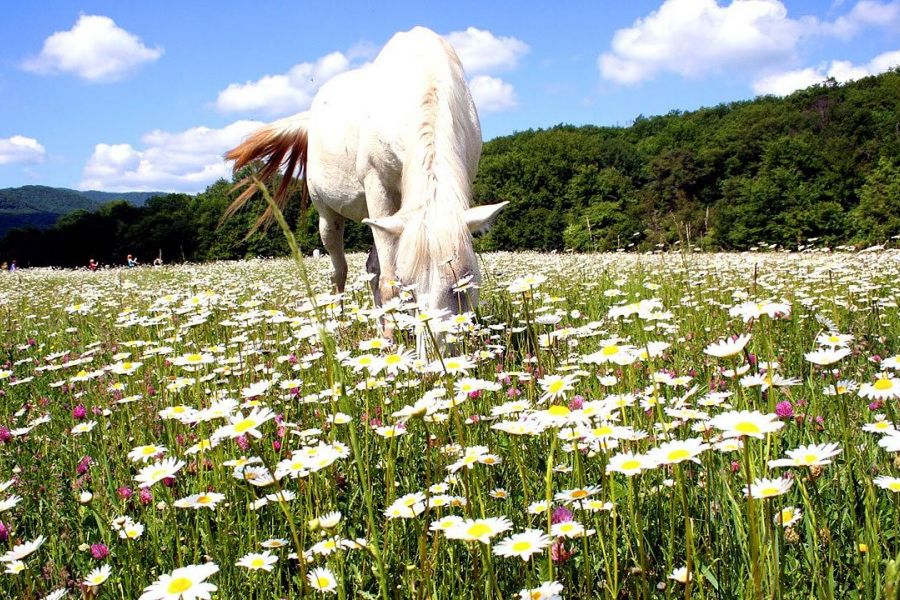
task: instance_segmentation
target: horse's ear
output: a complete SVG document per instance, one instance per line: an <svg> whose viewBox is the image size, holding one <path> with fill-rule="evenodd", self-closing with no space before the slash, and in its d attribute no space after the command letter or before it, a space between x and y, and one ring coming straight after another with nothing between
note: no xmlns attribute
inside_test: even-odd
<svg viewBox="0 0 900 600"><path fill-rule="evenodd" d="M397 236L402 233L404 226L403 220L396 215L386 217L373 219L366 218L361 221L362 223L367 225L374 230L377 229L390 234Z"/></svg>
<svg viewBox="0 0 900 600"><path fill-rule="evenodd" d="M500 203L487 205L476 206L465 211L465 221L470 232L474 234L486 232L493 224L499 213L510 201L505 201Z"/></svg>

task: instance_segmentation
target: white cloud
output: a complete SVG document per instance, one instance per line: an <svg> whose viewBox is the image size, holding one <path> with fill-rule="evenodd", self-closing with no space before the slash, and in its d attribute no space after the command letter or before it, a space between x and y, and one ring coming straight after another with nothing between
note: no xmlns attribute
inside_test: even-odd
<svg viewBox="0 0 900 600"><path fill-rule="evenodd" d="M832 61L827 65L787 71L769 75L754 82L753 87L755 94L770 94L782 96L824 81L828 78L832 78L841 83L884 72L892 68L900 65L900 50L882 53L866 64L856 65L849 61Z"/></svg>
<svg viewBox="0 0 900 600"><path fill-rule="evenodd" d="M70 73L92 82L106 82L120 79L144 63L157 60L163 53L162 47L149 48L135 35L121 28L109 17L96 15L81 15L71 30L54 33L46 39L39 55L23 62L23 69L41 74Z"/></svg>
<svg viewBox="0 0 900 600"><path fill-rule="evenodd" d="M621 84L635 84L666 72L694 78L730 70L748 72L752 75L797 63L799 46L803 40L815 37L849 39L866 29L877 27L892 29L900 28L900 0L860 0L845 14L832 21L823 21L811 16L792 18L781 0L665 0L659 8L627 28L616 30L609 51L599 55L598 66L603 78ZM799 69L768 76L774 86L779 85L775 80L780 77L785 88L811 80L815 69Z"/></svg>
<svg viewBox="0 0 900 600"><path fill-rule="evenodd" d="M822 28L822 33L835 36L844 39L849 39L867 27L874 26L888 28L896 28L900 23L900 1L880 2L872 0L860 0L846 15L842 15L830 23L823 23Z"/></svg>
<svg viewBox="0 0 900 600"><path fill-rule="evenodd" d="M23 163L28 164L37 163L42 161L46 153L44 148L36 139L19 135L15 135L9 138L0 138L0 165L16 163Z"/></svg>
<svg viewBox="0 0 900 600"><path fill-rule="evenodd" d="M215 105L220 112L239 112L265 115L270 117L287 115L307 109L321 86L332 77L349 69L360 61L372 59L378 51L368 42L359 42L346 52L335 51L312 62L299 63L283 74L266 75L256 80L230 84L218 93ZM474 76L470 82L473 96L480 111L484 113L506 110L516 105L515 92L512 85L495 77L489 77L488 73L516 68L520 58L530 50L527 44L514 37L499 37L488 31L470 27L465 30L452 32L444 36L455 48L469 76Z"/></svg>
<svg viewBox="0 0 900 600"><path fill-rule="evenodd" d="M615 31L611 50L599 56L598 65L604 78L622 84L632 84L649 79L661 72L672 72L688 77L696 77L733 68L756 69L768 64L784 62L793 56L798 41L815 26L815 19L790 19L786 8L779 0L735 0L723 7L717 0L665 0L659 8L629 27Z"/></svg>
<svg viewBox="0 0 900 600"><path fill-rule="evenodd" d="M256 121L241 120L219 129L196 127L180 132L153 131L144 135L141 140L143 148L137 149L128 144L97 144L84 169L83 178L78 186L83 189L99 189L109 191L159 191L198 192L217 179L230 177L230 170L222 157L225 152L239 143L245 136L263 124Z"/></svg>
<svg viewBox="0 0 900 600"><path fill-rule="evenodd" d="M460 58L466 71L469 76L491 73L500 70L508 70L516 67L520 58L530 50L529 46L524 42L514 37L498 37L489 31L470 27L465 30L452 32L443 37L453 46Z"/></svg>
<svg viewBox="0 0 900 600"><path fill-rule="evenodd" d="M249 81L242 84L233 83L219 93L216 102L217 108L223 112L258 112L270 115L282 115L302 111L309 107L320 86L333 76L347 70L350 66L350 59L341 52L335 51L318 59L314 62L306 62L295 65L285 74L267 75L255 81Z"/></svg>
<svg viewBox="0 0 900 600"><path fill-rule="evenodd" d="M756 94L771 94L779 96L785 96L796 90L805 88L823 81L826 77L817 69L812 67L771 74L759 79L753 83L753 89Z"/></svg>
<svg viewBox="0 0 900 600"><path fill-rule="evenodd" d="M502 111L516 107L517 102L515 91L512 85L499 78L486 75L479 75L470 80L469 85L473 100L480 114Z"/></svg>

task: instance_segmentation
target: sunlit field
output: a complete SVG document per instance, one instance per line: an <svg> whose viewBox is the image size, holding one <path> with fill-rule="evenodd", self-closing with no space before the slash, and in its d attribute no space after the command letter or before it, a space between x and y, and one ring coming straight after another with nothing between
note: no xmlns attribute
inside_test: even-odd
<svg viewBox="0 0 900 600"><path fill-rule="evenodd" d="M342 298L330 294L328 258L304 262L316 294L312 302L294 261L272 260L97 272L30 270L0 276L3 318L0 404L0 598L247 599L320 598L700 598L897 598L900 519L900 433L895 428L900 382L900 252L853 254L485 255L479 313L450 317L418 311L408 290L405 301L374 309L360 256L351 257L351 285ZM382 337L382 322L394 328L391 341Z"/></svg>

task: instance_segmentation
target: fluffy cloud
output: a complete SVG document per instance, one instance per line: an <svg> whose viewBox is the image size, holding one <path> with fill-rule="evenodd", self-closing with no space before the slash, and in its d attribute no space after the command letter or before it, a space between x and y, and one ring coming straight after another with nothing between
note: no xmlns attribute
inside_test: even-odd
<svg viewBox="0 0 900 600"><path fill-rule="evenodd" d="M623 84L633 84L650 78L660 72L670 71L690 78L727 68L756 68L775 62L782 62L792 57L796 44L810 25L807 21L788 18L786 7L779 0L752 0L734 1L723 7L715 0L666 0L659 8L643 19L638 19L631 27L619 30L614 34L611 51L601 55L597 63L604 78Z"/></svg>
<svg viewBox="0 0 900 600"><path fill-rule="evenodd" d="M732 0L727 4L714 0L665 0L659 8L627 28L620 29L614 34L610 50L598 57L598 68L605 79L621 84L633 84L650 79L660 73L669 72L686 77L697 77L728 70L757 73L797 63L797 49L804 39L816 37L849 39L866 28L879 27L891 29L900 26L900 1L859 0L850 11L832 21L823 21L811 16L791 18L781 0ZM792 81L798 85L813 78L817 69L800 69L771 75L771 81L781 76L785 83Z"/></svg>
<svg viewBox="0 0 900 600"><path fill-rule="evenodd" d="M282 115L301 111L308 108L319 87L333 76L347 70L350 66L350 59L341 52L336 51L324 56L313 62L306 62L295 65L287 73L275 75L267 75L255 81L249 81L242 84L231 84L217 95L216 105L219 110L225 112L259 112L270 115Z"/></svg>
<svg viewBox="0 0 900 600"><path fill-rule="evenodd" d="M517 103L515 91L512 85L499 78L485 75L479 75L471 79L469 83L471 94L478 110L481 114L507 110L515 107Z"/></svg>
<svg viewBox="0 0 900 600"><path fill-rule="evenodd" d="M84 169L83 178L79 185L83 189L100 189L112 191L159 191L198 192L217 179L230 176L230 171L223 158L224 152L238 144L245 136L260 126L261 122L241 120L219 129L196 127L180 132L152 131L142 137L142 149L137 149L128 144L97 144Z"/></svg>
<svg viewBox="0 0 900 600"><path fill-rule="evenodd" d="M861 65L855 65L849 61L833 61L829 64L818 67L811 67L771 74L754 82L753 87L755 93L783 96L826 80L832 78L841 83L884 72L900 64L900 50L880 54L868 63Z"/></svg>
<svg viewBox="0 0 900 600"><path fill-rule="evenodd" d="M874 26L888 28L895 28L900 25L900 1L896 0L889 2L879 2L872 0L860 0L848 13L837 18L834 22L821 24L822 33L832 35L844 39L849 39L865 28Z"/></svg>
<svg viewBox="0 0 900 600"><path fill-rule="evenodd" d="M121 28L109 17L94 15L81 15L71 30L54 33L46 39L40 54L25 61L22 66L26 70L42 74L70 73L91 82L106 82L120 79L144 63L157 60L164 52L161 47L151 48L145 46L137 36Z"/></svg>
<svg viewBox="0 0 900 600"><path fill-rule="evenodd" d="M514 37L498 37L489 31L470 27L465 30L452 32L443 37L453 46L460 58L466 71L469 76L492 73L501 70L508 70L516 67L520 58L530 50L529 46L524 42Z"/></svg>
<svg viewBox="0 0 900 600"><path fill-rule="evenodd" d="M361 61L373 58L377 51L371 44L361 42L346 52L335 51L312 62L299 63L283 74L266 75L257 80L231 84L219 92L215 104L219 111L261 114L271 117L295 113L308 109L319 88L332 77L351 68ZM452 32L444 36L455 48L469 76L474 76L470 81L473 97L479 110L484 113L506 110L517 105L513 85L487 74L515 68L520 58L530 50L529 46L517 38L496 36L490 31L470 27L465 30Z"/></svg>
<svg viewBox="0 0 900 600"><path fill-rule="evenodd" d="M23 163L28 164L41 162L45 155L45 149L36 139L19 135L15 135L9 138L0 138L0 165L16 163Z"/></svg>

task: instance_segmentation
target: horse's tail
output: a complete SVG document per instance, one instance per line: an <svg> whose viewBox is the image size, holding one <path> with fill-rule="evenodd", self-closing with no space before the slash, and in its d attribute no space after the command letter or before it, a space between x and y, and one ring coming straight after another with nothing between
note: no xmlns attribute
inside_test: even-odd
<svg viewBox="0 0 900 600"><path fill-rule="evenodd" d="M302 191L304 203L308 193L305 183L305 176L308 151L308 134L309 112L303 112L266 125L252 133L242 143L225 154L226 160L234 160L233 171L236 172L254 161L260 160L264 163L258 177L264 182L270 180L283 165L284 171L280 184L274 196L275 204L283 210L289 196L289 190L294 177L304 179ZM256 191L256 185L249 185L249 179L245 179L235 187L246 185L246 189L229 205L222 217L222 222L239 210ZM271 206L267 208L257 223L257 227L270 222L273 216Z"/></svg>

